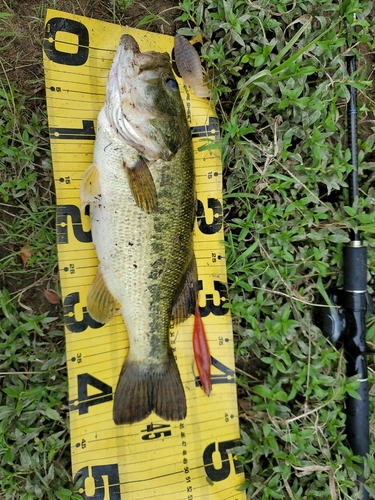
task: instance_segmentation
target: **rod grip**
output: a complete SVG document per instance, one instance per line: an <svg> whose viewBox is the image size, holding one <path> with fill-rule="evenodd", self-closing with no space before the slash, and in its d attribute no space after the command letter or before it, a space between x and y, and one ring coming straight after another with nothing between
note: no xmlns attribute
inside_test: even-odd
<svg viewBox="0 0 375 500"><path fill-rule="evenodd" d="M365 292L367 289L367 247L363 246L356 247L354 246L345 246L343 250L343 266L344 286L344 290L348 292Z"/></svg>
<svg viewBox="0 0 375 500"><path fill-rule="evenodd" d="M348 442L354 454L365 458L369 451L369 393L368 379L362 379L357 392L361 399L356 399L347 394L346 400L346 429ZM366 360L362 355L357 358L357 364L364 364L361 369L367 372ZM369 494L362 484L361 489L361 500L369 500ZM358 475L358 480L360 484L365 482L364 476Z"/></svg>
<svg viewBox="0 0 375 500"><path fill-rule="evenodd" d="M356 399L347 394L346 400L346 408L347 418L346 423L347 437L351 447L355 455L364 456L369 452L369 388L367 378L362 378L357 392L361 399ZM365 359L364 355L359 355L355 361L358 371L360 371L362 376L367 373L366 359Z"/></svg>

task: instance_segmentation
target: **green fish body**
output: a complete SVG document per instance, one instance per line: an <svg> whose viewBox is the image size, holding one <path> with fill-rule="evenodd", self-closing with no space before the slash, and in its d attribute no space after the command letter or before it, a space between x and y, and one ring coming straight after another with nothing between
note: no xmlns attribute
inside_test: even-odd
<svg viewBox="0 0 375 500"><path fill-rule="evenodd" d="M92 235L99 262L98 272L88 293L87 306L90 315L99 322L106 323L120 310L129 336L130 349L121 372L114 399L113 417L116 424L125 424L144 420L152 411L166 420L180 420L186 417L186 400L179 372L169 342L169 330L172 319L177 323L187 318L194 309L197 293L197 273L192 241L195 207L194 167L191 135L184 108L168 55L154 52L141 53L135 40L129 35L124 35L121 40L109 74L105 103L98 117L93 163L84 173L81 188L81 197L84 204L89 203Z"/></svg>

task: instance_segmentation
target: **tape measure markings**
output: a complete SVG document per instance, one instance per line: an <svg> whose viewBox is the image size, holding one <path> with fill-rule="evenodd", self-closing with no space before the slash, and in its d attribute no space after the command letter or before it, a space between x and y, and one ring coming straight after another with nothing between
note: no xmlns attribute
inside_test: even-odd
<svg viewBox="0 0 375 500"><path fill-rule="evenodd" d="M108 366L102 369L98 367L98 362L92 364L82 360L88 357L82 355L82 349L77 348L77 355L71 357L70 360L76 356L78 362L72 361L70 363L76 363L74 366L70 365L72 369L72 379L74 379L74 368L78 371L77 376L90 376L90 369L95 367L95 380L102 385L107 383L103 381L108 379ZM218 385L235 383L235 375L233 370L227 366L229 360L222 356L218 359L212 355L212 383L214 388ZM193 383L195 386L198 379L198 375L193 368L192 359L191 362L180 362L181 370L187 373L186 385ZM103 366L109 354L114 354L111 358L113 362L120 361L120 367L124 359L124 350L114 348L110 353L103 351L100 356L100 352L91 356L101 358ZM91 381L81 382L95 387L99 387ZM70 400L73 402L80 399L78 395ZM118 369L113 377L118 378ZM210 397L217 397L216 392ZM79 380L77 378L77 388L79 384ZM191 340L189 344L191 348ZM119 353L118 357L115 353ZM207 399L208 406L210 404Z"/></svg>
<svg viewBox="0 0 375 500"><path fill-rule="evenodd" d="M114 354L111 358L115 364L118 359L121 367L124 358L124 349L120 350L115 348L109 353L102 349L102 355L99 350L96 354L90 355L94 358L97 357L101 358L103 368L98 367L98 362L91 364L87 360L89 355L82 355L82 349L78 347L75 354L68 359L75 365L69 365L72 369L72 379L74 379L74 370L78 370L77 388L80 382L78 377L83 376L90 376L98 383L96 384L91 380L81 381L87 386L88 384L101 390L98 384L106 384L105 380L109 380L108 369L105 365L105 361L109 354ZM235 373L228 365L229 358L227 358L221 353L218 360L217 356L212 355L212 382L213 386L225 384L233 384L235 381ZM186 361L180 361L180 369L186 374L186 384L188 385L192 383L196 384L198 380L198 375L193 365L192 360ZM219 396L215 391L210 399L204 401L209 405L212 398ZM96 367L94 378L90 374L90 368ZM77 392L77 397L73 397L70 401L80 400ZM118 378L118 370L116 369L114 376ZM187 349L191 348L191 339L188 344ZM213 344L213 350L218 349L217 345ZM179 351L177 349L176 353L178 358ZM77 362L72 360L76 358Z"/></svg>
<svg viewBox="0 0 375 500"><path fill-rule="evenodd" d="M220 201L216 198L210 196L204 204L198 197L197 202L197 213L196 217L197 223L193 237L195 245L200 242L207 243L206 237L213 236L217 233L222 233L223 211ZM57 219L58 243L67 243L69 240L69 235L73 230L73 236L79 243L91 243L91 237L90 232L83 229L83 216L79 207L73 203L69 203L70 199L67 199L67 204L59 206L57 210ZM206 218L210 212L212 221ZM216 240L216 237L212 239Z"/></svg>
<svg viewBox="0 0 375 500"><path fill-rule="evenodd" d="M71 254L71 250L61 251L64 258L61 262L60 269L62 273L67 273L67 276L62 275L62 279L70 278L73 275L79 274L82 278L86 277L91 279L95 276L96 272L93 272L93 267L98 265L98 261L92 257L86 259L85 255L87 247L85 249L77 248L73 255ZM209 255L196 255L197 264L202 267L199 272L199 279L203 276L214 278L222 284L221 288L216 290L219 294L223 290L227 290L225 278L222 267L225 262L224 257L220 254L220 250L212 249L211 254ZM64 234L67 226L62 225L60 231L64 230Z"/></svg>
<svg viewBox="0 0 375 500"><path fill-rule="evenodd" d="M85 71L76 71L71 68L69 72L65 71L59 67L60 65L56 66L54 73L54 77L59 80L59 84L72 82L74 85L82 81L82 85L93 86L98 86L98 88L101 92L105 89L108 77L108 73L113 59L113 54L109 54L108 57L100 57L99 64L85 64ZM95 84L98 80L102 83Z"/></svg>
<svg viewBox="0 0 375 500"><path fill-rule="evenodd" d="M217 385L230 384L235 384L235 377L233 372L228 370L227 366L226 370L217 372L212 368L212 379L213 391ZM78 370L77 371L76 377L83 376L91 376L90 374L93 368L97 367L98 362L94 363L78 361L76 365L69 364L69 367L72 371L72 380L74 377L74 369ZM190 369L190 374L186 380L186 385L188 386L193 383L195 387L198 380L198 373L192 373L192 363L185 364L180 362L181 369L189 373L189 367ZM105 380L109 381L108 368L104 370L98 369L94 370L96 380L103 384L110 385L103 381ZM113 356L110 358L113 362L120 361L120 363L124 361L124 349L120 351L113 348ZM70 400L69 404L75 406L76 401L81 402L86 398L79 398L78 395ZM100 357L103 364L108 361L107 351L100 356L99 354L94 357ZM119 369L115 371L114 377L116 384L119 373ZM226 366L224 362L228 361L222 358L219 363L223 366ZM216 397L217 395L214 391L211 397ZM79 380L77 378L77 388L79 384ZM79 348L77 355L81 354ZM90 385L94 384L91 380ZM115 353L119 353L118 357ZM73 389L73 385L71 385L71 389ZM109 390L105 393L108 394ZM78 355L77 359L80 359ZM99 393L98 396L103 393ZM209 403L207 406L210 407Z"/></svg>
<svg viewBox="0 0 375 500"><path fill-rule="evenodd" d="M143 441L145 452L137 458L133 453L131 455L132 459L128 466L128 470L134 469L140 472L143 470L148 473L152 469L163 469L163 465L155 466L155 463L160 464L162 459L166 461L166 465L173 470L176 467L177 473L181 473L181 468L176 466L176 455L173 455L173 461L168 461L171 455L171 450L175 450L176 446L181 438L176 433L169 437L158 439L158 449L156 452ZM199 453L199 458L190 458L190 467L191 471L202 472L208 464L209 466L219 459L213 460L212 456L203 463L201 454L203 445L203 454L209 454L211 449L220 442L225 442L225 434L218 434L218 442L191 442L189 439L189 450L193 455L195 452ZM109 435L103 444L103 448L96 448L101 452L105 453L111 446L116 444L111 441L117 441L118 437ZM89 451L91 443L89 437L85 436L73 446L78 453L84 441L83 447ZM161 453L161 439L170 439L170 445L163 450L165 453ZM95 461L95 457L92 458L88 457L85 461L85 465L93 465ZM125 453L118 455L119 461L129 455ZM232 448L240 443L232 441L228 449ZM157 434L168 433L169 429L161 432L157 431ZM130 440L128 443L124 443L124 446L131 446ZM124 481L128 483L140 481L136 479L132 481ZM227 459L228 461L230 453L226 451ZM92 442L98 444L98 441L94 439ZM219 452L215 449L214 454ZM156 461L153 455L156 455ZM224 441L220 440L224 437ZM199 465L195 464L199 461ZM170 476L170 473L165 474Z"/></svg>
<svg viewBox="0 0 375 500"><path fill-rule="evenodd" d="M80 83L66 82L59 82L59 85L53 83L47 90L47 99L50 99L56 95L56 102L51 109L60 109L59 105L61 101L67 102L68 110L76 110L78 109L72 105L75 102L79 103L79 110L82 114L86 111L91 111L90 116L92 113L92 106L98 106L103 104L105 97L105 88L99 93L92 88L89 88L82 90ZM60 116L61 120L69 120L70 116ZM64 88L63 84L70 84L68 88ZM91 103L91 107L88 107L85 111L84 104L89 106ZM55 115L55 119L60 117ZM69 94L69 98L68 100L67 94Z"/></svg>
<svg viewBox="0 0 375 500"><path fill-rule="evenodd" d="M122 322L113 320L111 323L96 330L96 335L89 331L85 336L90 337L90 345L92 349L89 353L80 356L79 364L86 367L90 366L87 361L96 356L104 356L107 352L115 352L118 350L114 347L110 348L103 345L105 340L112 341L112 333L110 333L112 327L123 327ZM207 333L212 344L213 352L220 352L220 359L218 360L213 356L215 360L213 366L213 373L216 369L225 373L230 373L220 366L224 364L225 355L219 347L227 348L226 346L234 341L214 331L228 325L224 322L219 322L213 323ZM171 337L172 347L176 346L177 336L178 342L182 345L192 343L192 332L187 336L182 333ZM84 333L70 333L74 336L74 343L76 347L76 351L81 351L84 347L88 340L84 337ZM74 354L66 361L76 362L78 357ZM180 338L182 335L189 338ZM94 349L98 349L97 353Z"/></svg>
<svg viewBox="0 0 375 500"><path fill-rule="evenodd" d="M173 41L167 37L116 26L49 9L47 15L44 57L50 76L46 81L52 156L58 203L63 200L58 209L58 246L60 274L64 298L70 402L73 406L71 414L72 460L74 476L86 478L81 491L85 498L121 499L124 494L129 500L156 498L172 494L175 500L195 500L205 498L213 500L228 500L235 485L239 485L242 479L235 470L233 459L223 454L222 443L238 432L237 410L233 390L234 376L233 347L225 355L225 346L233 346L230 316L223 306L227 298L225 271L225 252L220 243L224 237L222 227L221 178L220 150L196 151L202 146L217 138L219 126L211 103L194 100L185 88L185 104L192 131L196 160L196 182L198 194L198 210L194 238L201 288L199 298L213 358L213 395L209 399L200 388L192 354L192 338L193 318L171 329L171 344L184 382L188 404L188 418L179 424L167 424L153 415L143 423L117 428L111 420L113 391L128 349L126 334L120 314L105 326L95 323L87 314L85 302L88 288L96 272L96 261L90 235L88 215L80 212L79 188L82 172L91 164L97 114L104 100L105 84L120 34L127 30L136 36L142 50L149 50L148 44L152 41L153 49L171 53ZM206 479L216 471L207 464L207 455L215 465L214 450L231 465L227 481L208 483ZM144 444L139 448L140 431L149 429L150 419L172 433L172 437L162 435L148 441L146 456ZM172 475L164 474L149 480L148 473L154 464L160 471L172 469ZM140 474L131 464L134 450L138 450ZM164 464L157 459L163 440L167 456ZM170 456L179 457L181 470L176 472ZM234 498L245 498L236 492Z"/></svg>

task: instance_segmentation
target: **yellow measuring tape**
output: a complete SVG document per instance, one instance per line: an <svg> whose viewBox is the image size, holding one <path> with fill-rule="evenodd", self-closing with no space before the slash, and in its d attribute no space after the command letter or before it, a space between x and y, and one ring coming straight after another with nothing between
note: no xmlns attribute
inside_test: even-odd
<svg viewBox="0 0 375 500"><path fill-rule="evenodd" d="M85 499L110 500L170 499L177 500L245 500L245 493L237 490L244 480L242 465L229 451L238 444L239 430L237 409L231 317L223 306L227 300L226 273L222 213L222 171L219 149L198 151L199 147L218 136L218 121L213 106L205 99L198 99L179 81L192 133L195 156L198 208L194 234L194 245L198 266L201 310L212 358L212 393L208 398L201 388L194 361L192 346L193 317L171 329L171 341L186 393L188 414L182 422L165 422L154 414L138 424L117 426L112 421L113 394L129 345L121 314L104 326L95 322L88 314L85 306L87 291L95 275L98 263L91 239L89 215L80 211L79 188L82 174L92 161L97 116L105 98L105 87L110 66L122 34L129 33L138 41L141 51L152 50L173 54L173 37L119 26L54 10L48 10L45 25L44 62L51 147L57 198L57 225L59 268L63 299L69 384L72 460L74 480L82 478L80 492Z"/></svg>

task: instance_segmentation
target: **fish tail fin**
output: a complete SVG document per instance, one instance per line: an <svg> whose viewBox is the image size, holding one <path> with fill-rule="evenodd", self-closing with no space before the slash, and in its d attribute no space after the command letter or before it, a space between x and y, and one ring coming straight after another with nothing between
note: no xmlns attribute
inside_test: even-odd
<svg viewBox="0 0 375 500"><path fill-rule="evenodd" d="M174 421L181 420L186 417L186 399L178 368L172 352L171 351L166 362L161 365L151 364L144 365L130 359L125 360L114 397L113 418L116 425L129 424L141 421L149 416L152 411L165 420Z"/></svg>

